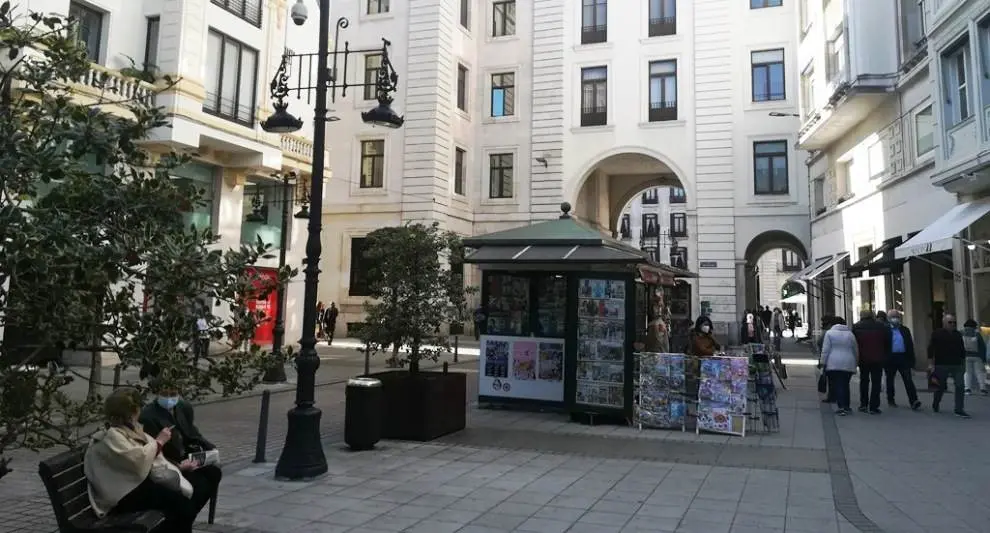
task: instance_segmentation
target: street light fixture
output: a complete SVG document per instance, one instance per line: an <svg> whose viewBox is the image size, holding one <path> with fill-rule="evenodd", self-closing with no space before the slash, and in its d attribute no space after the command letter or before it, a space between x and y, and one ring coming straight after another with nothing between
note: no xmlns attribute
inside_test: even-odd
<svg viewBox="0 0 990 533"><path fill-rule="evenodd" d="M330 15L330 0L318 0L319 14L318 52L314 54L285 54L270 86L275 113L260 124L263 130L276 133L290 133L302 128L302 120L288 113L287 97L292 90L299 96L315 91L312 169L308 231L306 249L302 333L296 364L298 373L295 404L288 414L288 425L285 443L275 469L275 477L293 480L312 478L326 473L328 468L320 436L321 410L315 407L315 381L320 362L316 349L316 333L319 265L321 252L322 201L325 165L326 123L337 119L328 115L328 96L335 102L337 88L344 97L349 87L374 87L378 104L375 108L362 114L363 121L396 129L403 125L404 118L391 109L392 96L397 87L398 77L388 57L389 40L383 39L381 49L351 50L345 41L343 52L339 51L339 31L349 25L348 19L341 17L336 23L333 52L329 51ZM348 84L346 79L337 81L338 56L343 55L345 79L348 57L353 53L381 53L381 64L373 83ZM298 0L289 13L293 22L299 26L306 21L308 13L303 0ZM317 66L315 85L302 84L303 61L310 65L315 56ZM290 62L299 60L296 88L288 87ZM328 62L332 56L333 68L329 68Z"/></svg>

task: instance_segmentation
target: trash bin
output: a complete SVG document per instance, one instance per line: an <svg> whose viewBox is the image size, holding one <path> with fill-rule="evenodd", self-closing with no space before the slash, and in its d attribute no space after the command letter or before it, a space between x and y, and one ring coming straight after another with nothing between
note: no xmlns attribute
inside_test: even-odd
<svg viewBox="0 0 990 533"><path fill-rule="evenodd" d="M384 415L384 398L381 380L364 377L348 379L345 394L346 401L345 410L345 442L353 451L371 450L380 439L382 431L382 419Z"/></svg>

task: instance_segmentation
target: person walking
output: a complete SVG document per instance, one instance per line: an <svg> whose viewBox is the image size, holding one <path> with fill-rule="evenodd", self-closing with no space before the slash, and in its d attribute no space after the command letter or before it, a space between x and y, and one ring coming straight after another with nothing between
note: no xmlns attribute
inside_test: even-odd
<svg viewBox="0 0 990 533"><path fill-rule="evenodd" d="M325 334L324 330L325 308L324 303L320 300L317 304L317 340L323 339Z"/></svg>
<svg viewBox="0 0 990 533"><path fill-rule="evenodd" d="M773 337L774 347L779 353L781 347L781 341L782 333L785 327L785 319L780 308L774 308L771 319L771 324L770 322Z"/></svg>
<svg viewBox="0 0 990 533"><path fill-rule="evenodd" d="M858 345L860 376L860 401L859 410L864 413L881 414L880 407L881 382L884 368L888 361L891 348L891 330L885 325L876 319L874 313L867 309L860 312L860 321L853 325L852 331L857 341Z"/></svg>
<svg viewBox="0 0 990 533"><path fill-rule="evenodd" d="M759 311L759 316L763 330L763 333L768 334L770 330L770 326L773 315L772 311L770 310L769 306L764 306L763 310L756 309Z"/></svg>
<svg viewBox="0 0 990 533"><path fill-rule="evenodd" d="M756 320L760 320L751 311L747 311L744 317L740 336L742 344L762 343L762 327L756 324Z"/></svg>
<svg viewBox="0 0 990 533"><path fill-rule="evenodd" d="M196 336L194 352L194 366L200 358L207 359L209 355L211 343L211 334L209 325L205 315L201 315L196 321Z"/></svg>
<svg viewBox="0 0 990 533"><path fill-rule="evenodd" d="M819 367L824 369L828 383L828 393L835 401L837 405L836 415L843 416L851 413L850 384L851 379L856 370L859 357L859 345L856 337L841 318L837 318L834 324L825 332Z"/></svg>
<svg viewBox="0 0 990 533"><path fill-rule="evenodd" d="M964 323L963 340L966 353L965 366L965 393L970 394L975 391L981 391L985 396L988 392L986 385L985 367L987 352L987 346L979 330L977 322L970 318Z"/></svg>
<svg viewBox="0 0 990 533"><path fill-rule="evenodd" d="M966 352L962 334L957 329L957 322L955 316L950 314L944 314L942 318L942 327L932 333L928 346L929 371L933 372L938 382L939 387L934 393L932 408L934 412L939 412L941 401L947 388L947 380L951 377L954 383L954 415L964 418L970 418L969 414L964 410L964 369Z"/></svg>
<svg viewBox="0 0 990 533"><path fill-rule="evenodd" d="M336 324L339 312L335 302L331 302L330 306L326 310L324 314L324 331L327 341L328 346L331 345L334 339Z"/></svg>
<svg viewBox="0 0 990 533"><path fill-rule="evenodd" d="M474 329L474 333L476 341L480 341L480 336L485 324L486 320L486 315L484 310L482 306L478 306L475 310L473 314Z"/></svg>
<svg viewBox="0 0 990 533"><path fill-rule="evenodd" d="M918 400L917 391L913 379L912 372L916 359L913 337L909 328L902 323L903 315L899 310L893 309L887 312L887 322L891 331L891 354L887 364L884 369L886 382L887 403L889 407L897 407L895 399L895 385L896 377L899 373L904 385L909 404L914 411L920 409L922 403Z"/></svg>

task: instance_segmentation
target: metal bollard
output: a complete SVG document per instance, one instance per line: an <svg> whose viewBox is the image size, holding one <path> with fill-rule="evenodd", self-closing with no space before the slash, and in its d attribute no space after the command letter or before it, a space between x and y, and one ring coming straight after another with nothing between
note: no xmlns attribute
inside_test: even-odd
<svg viewBox="0 0 990 533"><path fill-rule="evenodd" d="M366 343L364 353L364 376L368 376L370 373L370 343Z"/></svg>
<svg viewBox="0 0 990 533"><path fill-rule="evenodd" d="M120 385L121 373L121 365L119 364L115 366L114 371L112 388L114 390L118 389Z"/></svg>
<svg viewBox="0 0 990 533"><path fill-rule="evenodd" d="M257 436L256 451L255 457L253 463L266 463L266 447L271 391L265 390L262 394L261 408L258 432Z"/></svg>
<svg viewBox="0 0 990 533"><path fill-rule="evenodd" d="M454 344L453 361L454 363L458 363L459 340L459 336L455 336L454 339Z"/></svg>
<svg viewBox="0 0 990 533"><path fill-rule="evenodd" d="M442 372L443 374L447 374L448 372L448 362L444 361L442 367Z"/></svg>

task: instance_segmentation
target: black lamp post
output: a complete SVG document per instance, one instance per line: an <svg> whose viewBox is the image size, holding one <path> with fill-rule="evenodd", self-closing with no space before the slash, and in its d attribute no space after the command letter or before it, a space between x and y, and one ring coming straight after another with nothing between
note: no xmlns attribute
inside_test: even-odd
<svg viewBox="0 0 990 533"><path fill-rule="evenodd" d="M396 90L398 77L388 57L389 41L384 39L381 49L365 50L350 50L347 42L339 52L339 31L350 24L346 18L337 19L333 51L329 51L330 0L318 0L320 13L318 50L316 54L285 54L271 84L271 92L275 113L260 123L265 132L286 133L299 131L303 121L287 112L288 105L285 99L292 90L299 95L315 91L314 141L308 234L306 247L304 307L300 351L296 359L298 378L296 389L295 407L289 411L286 440L275 470L276 477L297 480L315 477L326 473L328 468L322 445L320 431L321 411L315 405L315 378L320 362L316 349L318 278L320 272L322 205L325 163L326 123L337 118L328 116L327 99L335 101L337 88L344 97L348 87L374 86L378 105L361 115L365 122L392 128L399 128L405 120L393 111L391 94ZM347 61L350 53L380 52L382 59L374 84L348 84L346 80ZM297 0L291 11L291 18L298 26L305 22L307 15L304 0ZM314 55L317 63L316 84L304 83L302 64L311 64ZM296 77L298 85L292 89L288 85L291 61L300 62ZM341 53L344 64L344 80L338 83L336 66ZM328 61L332 56L333 68L328 68Z"/></svg>

